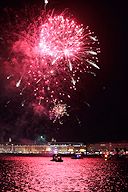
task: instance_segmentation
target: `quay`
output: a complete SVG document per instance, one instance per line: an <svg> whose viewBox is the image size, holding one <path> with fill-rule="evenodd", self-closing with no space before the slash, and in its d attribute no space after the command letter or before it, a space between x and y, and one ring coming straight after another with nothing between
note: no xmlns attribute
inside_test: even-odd
<svg viewBox="0 0 128 192"><path fill-rule="evenodd" d="M81 142L49 142L45 144L15 144L11 142L7 143L0 144L0 154L7 155L5 154L23 155L47 156L51 156L58 153L66 156L71 155L75 153L81 153L88 156L100 156L103 154L108 153L112 155L118 154L121 155L128 155L128 142L124 141L126 142L110 143L101 143L89 144L85 144Z"/></svg>

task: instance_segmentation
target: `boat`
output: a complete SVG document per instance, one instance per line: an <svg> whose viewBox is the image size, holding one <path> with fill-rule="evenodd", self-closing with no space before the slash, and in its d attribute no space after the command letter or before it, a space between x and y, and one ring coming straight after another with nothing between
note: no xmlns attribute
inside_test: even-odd
<svg viewBox="0 0 128 192"><path fill-rule="evenodd" d="M53 158L51 161L59 162L63 162L62 158L60 154L55 154L54 153Z"/></svg>
<svg viewBox="0 0 128 192"><path fill-rule="evenodd" d="M79 153L74 153L71 158L74 159L83 159L83 154Z"/></svg>
<svg viewBox="0 0 128 192"><path fill-rule="evenodd" d="M104 154L104 160L106 161L110 159L111 159L111 155L109 154Z"/></svg>

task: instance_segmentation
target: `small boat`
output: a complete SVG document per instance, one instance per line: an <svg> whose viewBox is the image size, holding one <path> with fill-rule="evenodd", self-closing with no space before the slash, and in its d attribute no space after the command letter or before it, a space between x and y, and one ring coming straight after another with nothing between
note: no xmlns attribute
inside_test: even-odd
<svg viewBox="0 0 128 192"><path fill-rule="evenodd" d="M63 162L63 161L60 154L55 154L54 153L53 158L51 161L59 162Z"/></svg>
<svg viewBox="0 0 128 192"><path fill-rule="evenodd" d="M74 159L83 159L83 155L80 153L74 153L71 158Z"/></svg>
<svg viewBox="0 0 128 192"><path fill-rule="evenodd" d="M105 161L110 160L112 156L108 153L105 153L104 155L104 159Z"/></svg>

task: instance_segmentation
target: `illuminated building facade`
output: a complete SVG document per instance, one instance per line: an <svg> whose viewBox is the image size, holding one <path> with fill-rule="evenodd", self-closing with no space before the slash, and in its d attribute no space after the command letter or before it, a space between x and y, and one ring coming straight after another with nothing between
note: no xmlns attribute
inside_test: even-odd
<svg viewBox="0 0 128 192"><path fill-rule="evenodd" d="M42 145L24 145L4 144L0 144L0 153L6 153L23 154L34 154L51 155L56 153L67 154L72 154L76 152L86 152L86 145L85 145L82 143L66 142L57 142L53 143L50 143Z"/></svg>
<svg viewBox="0 0 128 192"><path fill-rule="evenodd" d="M85 155L88 154L95 154L99 155L105 153L105 152L109 152L113 154L120 153L125 154L123 153L128 154L128 142L114 143L102 143L90 144L86 145L82 143L68 142L48 142L50 143L40 145L34 144L28 145L14 144L10 143L6 144L0 144L0 153L2 154L6 153L15 154L34 154L47 156L48 155L52 155L58 153L66 155L69 155L75 153L84 153Z"/></svg>

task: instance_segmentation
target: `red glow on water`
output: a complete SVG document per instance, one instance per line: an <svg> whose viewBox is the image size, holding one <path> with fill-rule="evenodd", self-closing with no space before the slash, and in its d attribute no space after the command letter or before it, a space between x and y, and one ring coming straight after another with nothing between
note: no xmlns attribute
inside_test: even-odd
<svg viewBox="0 0 128 192"><path fill-rule="evenodd" d="M63 157L63 162L59 162L51 161L52 157L5 157L0 159L0 165L1 170L0 174L1 180L1 191L25 191L32 192L36 191L45 192L51 191L53 192L60 191L58 192L65 191L83 191L81 192L103 191L101 192L111 191L111 190L120 192L127 191L128 187L127 182L127 178L128 172L127 161L105 161L101 158L87 158L74 160L74 159Z"/></svg>

